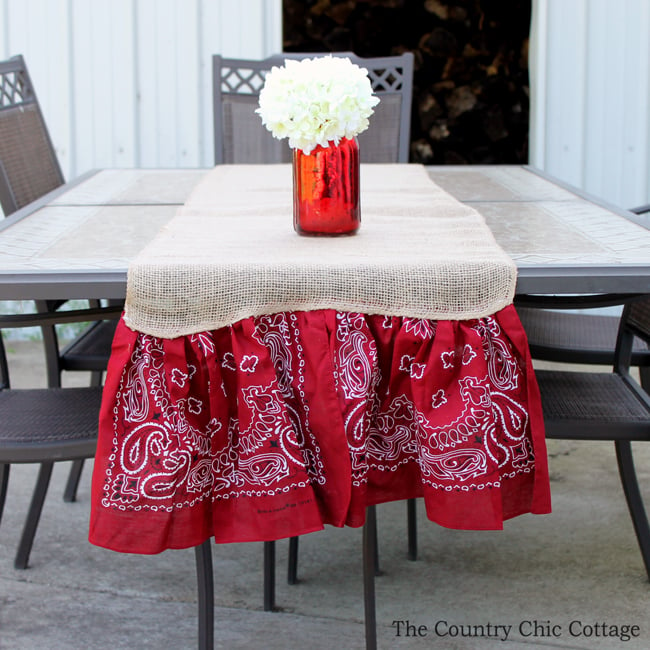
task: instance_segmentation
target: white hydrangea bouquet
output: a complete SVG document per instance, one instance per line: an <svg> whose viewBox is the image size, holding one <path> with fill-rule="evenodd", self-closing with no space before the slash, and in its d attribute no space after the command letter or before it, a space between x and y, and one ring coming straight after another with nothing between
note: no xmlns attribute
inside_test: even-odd
<svg viewBox="0 0 650 650"><path fill-rule="evenodd" d="M260 92L258 113L267 129L278 139L288 138L290 148L300 149L307 155L317 146L327 147L332 141L336 146L342 138L353 138L368 128L370 116L379 100L373 93L366 69L360 67L344 57L326 56L300 60L287 59L283 67L274 66L266 76L264 85Z"/></svg>

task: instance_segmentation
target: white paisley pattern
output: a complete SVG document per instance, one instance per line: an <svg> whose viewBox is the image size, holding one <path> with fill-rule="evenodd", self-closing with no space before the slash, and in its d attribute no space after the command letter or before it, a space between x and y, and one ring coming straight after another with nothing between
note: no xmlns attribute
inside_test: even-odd
<svg viewBox="0 0 650 650"><path fill-rule="evenodd" d="M536 452L529 411L525 361L494 317L458 323L324 311L274 314L246 320L226 328L169 341L118 329L118 334L132 341L119 369L116 393L108 397L109 430L99 427L103 453L96 463L102 476L101 506L126 512L172 512L239 499L277 498L276 506L260 509L271 519L288 508L310 507L324 523L359 522L366 501L405 498L428 491L460 492L496 489L506 480L534 473ZM382 492L398 473L410 487L401 492ZM271 538L272 532L257 532L259 538Z"/></svg>

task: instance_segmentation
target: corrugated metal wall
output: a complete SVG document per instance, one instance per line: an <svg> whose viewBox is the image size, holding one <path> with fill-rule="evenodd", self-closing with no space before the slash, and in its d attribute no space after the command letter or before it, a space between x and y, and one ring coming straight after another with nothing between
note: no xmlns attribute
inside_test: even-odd
<svg viewBox="0 0 650 650"><path fill-rule="evenodd" d="M26 57L67 179L90 168L109 166L202 166L212 164L212 123L210 54L219 52L228 56L261 57L281 50L281 0L0 0L0 59L22 52ZM533 39L531 50L531 163L598 196L624 207L650 201L650 0L534 0Z"/></svg>
<svg viewBox="0 0 650 650"><path fill-rule="evenodd" d="M211 76L211 55L218 52L230 57L260 58L282 50L281 0L74 0L0 0L0 60L19 53L25 55L66 179L96 167L185 167L208 166L213 163Z"/></svg>
<svg viewBox="0 0 650 650"><path fill-rule="evenodd" d="M533 0L533 40L531 47L531 163L560 178L616 205L627 207L650 202L650 1L644 0Z"/></svg>

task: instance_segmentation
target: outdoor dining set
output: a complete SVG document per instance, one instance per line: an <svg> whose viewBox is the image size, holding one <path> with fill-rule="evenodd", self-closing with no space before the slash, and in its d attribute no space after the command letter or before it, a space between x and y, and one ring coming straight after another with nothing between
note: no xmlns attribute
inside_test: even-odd
<svg viewBox="0 0 650 650"><path fill-rule="evenodd" d="M355 235L305 236L291 226L297 210L295 151L270 134L259 115L260 93L271 70L316 56L282 54L256 62L213 56L214 167L210 169L101 169L65 182L22 56L0 63L0 199L5 216L0 225L0 301L32 301L33 314L2 314L1 329L40 326L47 360L47 388L11 388L7 355L0 341L0 510L2 514L12 463L37 463L41 469L15 560L16 569L27 568L54 462L73 460L64 499L73 501L85 461L94 458L89 542L122 553L154 554L170 549L195 548L198 583L198 647L214 646L212 543L264 542L264 610L275 610L275 541L289 537L289 583L297 579L300 538L328 526L361 528L366 648L376 648L375 577L378 540L376 506L393 500L405 503L404 539L410 561L418 558L416 510L422 507L431 523L462 530L500 530L504 521L526 513L552 513L546 439L613 440L622 484L646 570L650 579L650 530L635 470L631 443L650 438L650 206L618 211L526 165L426 167L408 163L413 67L412 54L371 59L336 53L366 70L377 103L367 129L358 134L360 218ZM91 372L90 386L61 388L62 372ZM71 342L61 345L56 327L64 323L89 323ZM536 360L580 364L580 368L537 369Z"/></svg>

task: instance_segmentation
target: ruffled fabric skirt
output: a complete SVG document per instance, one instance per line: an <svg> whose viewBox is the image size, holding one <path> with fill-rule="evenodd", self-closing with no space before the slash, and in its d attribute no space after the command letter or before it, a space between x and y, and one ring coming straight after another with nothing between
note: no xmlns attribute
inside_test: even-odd
<svg viewBox="0 0 650 650"><path fill-rule="evenodd" d="M245 319L231 326L175 339L161 339L132 331L120 321L106 378L93 479L90 542L120 552L146 553L198 545L212 536L218 542L266 541L313 532L326 526L362 526L367 505L422 496L429 519L448 528L500 529L506 519L528 512L550 513L550 495L541 404L524 332L512 305L490 317L466 321L435 321L331 311L290 312Z"/></svg>

